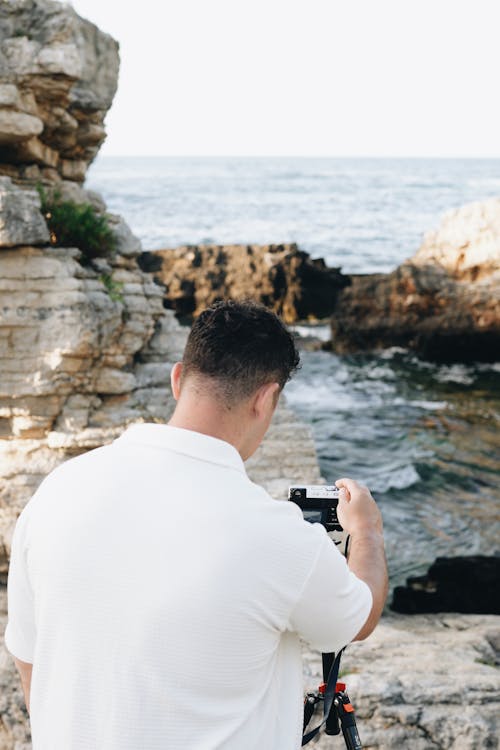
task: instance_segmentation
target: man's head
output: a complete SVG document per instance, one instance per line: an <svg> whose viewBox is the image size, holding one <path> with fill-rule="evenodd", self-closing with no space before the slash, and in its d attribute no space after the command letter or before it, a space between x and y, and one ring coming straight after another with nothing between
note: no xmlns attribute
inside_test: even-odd
<svg viewBox="0 0 500 750"><path fill-rule="evenodd" d="M229 420L233 414L258 413L263 417L258 425L250 422L246 426L247 432L255 427L257 433L267 427L277 402L279 394L299 364L299 355L292 336L278 317L262 305L251 302L226 301L217 303L202 312L193 324L185 349L182 363L174 368L172 379L174 395L178 398L187 392L190 397L190 407L192 412L196 398L198 410L210 404Z"/></svg>

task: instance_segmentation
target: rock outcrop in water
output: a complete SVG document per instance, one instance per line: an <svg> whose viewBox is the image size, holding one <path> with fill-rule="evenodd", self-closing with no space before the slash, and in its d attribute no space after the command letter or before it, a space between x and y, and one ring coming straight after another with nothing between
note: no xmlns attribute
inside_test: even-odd
<svg viewBox="0 0 500 750"><path fill-rule="evenodd" d="M371 350L393 346L408 347L425 358L443 362L497 361L500 349L500 198L466 206L445 216L439 229L426 235L420 251L390 274L375 274L351 277L352 283L337 296L335 308L331 321L333 349L340 353Z"/></svg>
<svg viewBox="0 0 500 750"><path fill-rule="evenodd" d="M391 608L395 611L407 614L441 612L450 612L500 615L500 599L498 595L500 588L500 556L492 557L477 555L451 558L437 558L425 576L407 578L407 585L395 587Z"/></svg>
<svg viewBox="0 0 500 750"><path fill-rule="evenodd" d="M165 304L181 316L196 315L208 305L221 299L252 299L264 304L277 313L289 324L298 320L326 318L332 313L337 292L350 281L337 270L328 268L322 259L313 259L293 244L269 245L185 246L170 250L162 250L144 253L140 260L141 268L154 272L156 277L165 287Z"/></svg>

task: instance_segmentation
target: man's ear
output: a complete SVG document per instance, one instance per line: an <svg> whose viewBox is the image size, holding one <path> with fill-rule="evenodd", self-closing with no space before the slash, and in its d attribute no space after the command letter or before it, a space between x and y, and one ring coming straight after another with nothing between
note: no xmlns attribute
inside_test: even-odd
<svg viewBox="0 0 500 750"><path fill-rule="evenodd" d="M182 370L182 362L178 362L173 365L170 376L172 393L176 402L179 398L180 394L180 390Z"/></svg>
<svg viewBox="0 0 500 750"><path fill-rule="evenodd" d="M254 398L253 409L255 416L262 418L262 417L266 418L270 415L272 415L277 405L280 393L280 387L278 383L274 382L270 382L265 384L259 388Z"/></svg>

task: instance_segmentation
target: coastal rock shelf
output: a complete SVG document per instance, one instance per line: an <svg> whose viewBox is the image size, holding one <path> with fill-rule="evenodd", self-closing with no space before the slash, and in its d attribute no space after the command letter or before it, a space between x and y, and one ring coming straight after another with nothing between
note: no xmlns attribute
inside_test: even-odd
<svg viewBox="0 0 500 750"><path fill-rule="evenodd" d="M438 230L428 234L418 253L389 274L352 275L351 284L338 294L331 320L332 348L339 353L371 350L394 346L408 347L427 359L444 362L497 361L500 350L500 198L473 204L447 214Z"/></svg>
<svg viewBox="0 0 500 750"><path fill-rule="evenodd" d="M358 729L365 750L478 750L482 748L498 748L500 689L500 616L443 615L385 616L368 641L351 644L343 656L341 667L349 695L356 709ZM305 652L307 686L315 689L321 680L321 662L318 656ZM335 750L343 747L342 739L323 737L316 747L320 750Z"/></svg>

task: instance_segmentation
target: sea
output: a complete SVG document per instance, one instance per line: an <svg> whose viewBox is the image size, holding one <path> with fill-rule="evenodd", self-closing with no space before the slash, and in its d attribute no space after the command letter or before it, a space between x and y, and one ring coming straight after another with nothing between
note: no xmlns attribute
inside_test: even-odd
<svg viewBox="0 0 500 750"><path fill-rule="evenodd" d="M343 475L359 479L370 487L383 513L391 585L403 583L408 576L422 575L437 556L500 554L500 351L497 364L431 364L400 348L391 348L378 353L340 356L306 346L311 337L326 340L329 334L327 322L317 326L299 325L294 328L302 343L302 367L284 390L289 404L312 429L323 477L330 484ZM99 157L89 171L86 187L102 193L110 211L122 214L147 251L187 244L273 243L296 242L302 249L347 273L389 272L418 249L426 232L436 229L445 213L471 202L500 196L500 159L400 159L140 157Z"/></svg>

